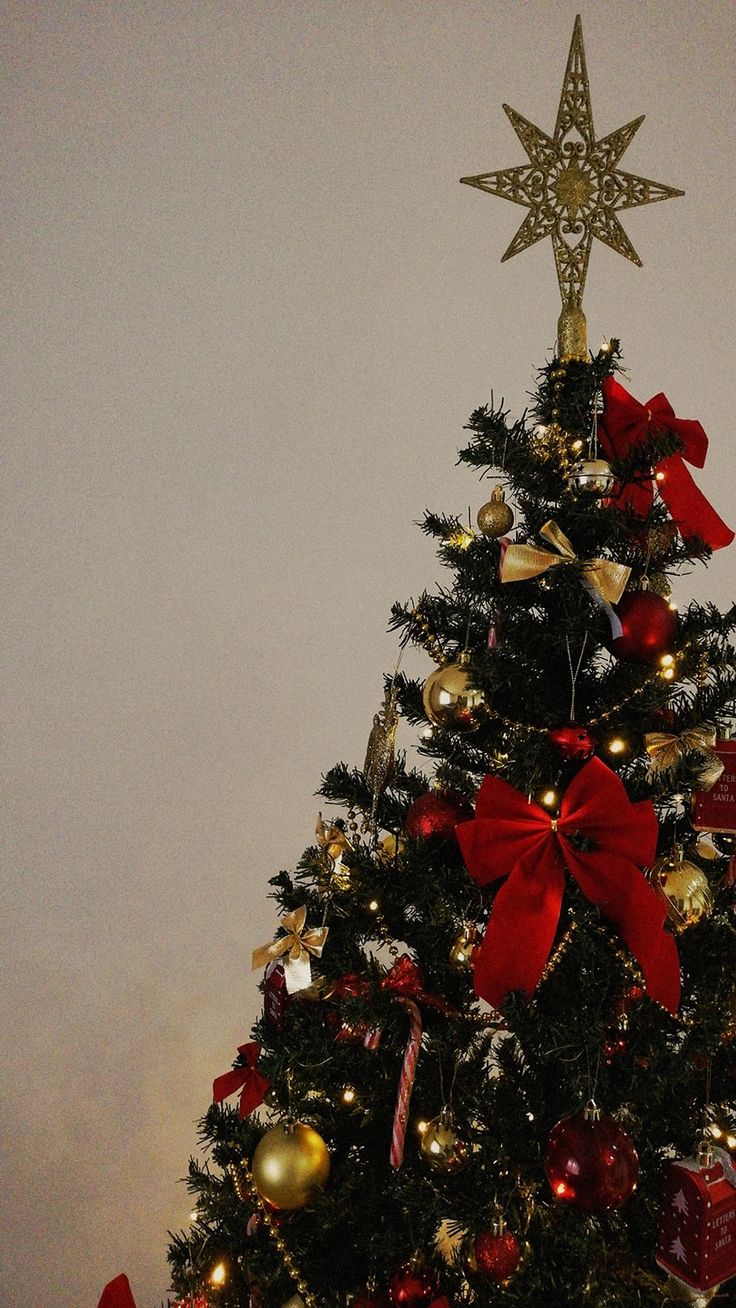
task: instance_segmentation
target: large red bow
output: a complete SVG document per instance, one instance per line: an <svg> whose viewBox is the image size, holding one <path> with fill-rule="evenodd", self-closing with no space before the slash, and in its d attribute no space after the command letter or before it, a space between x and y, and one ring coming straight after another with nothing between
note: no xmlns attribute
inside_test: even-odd
<svg viewBox="0 0 736 1308"><path fill-rule="evenodd" d="M674 1013L678 1007L680 990L679 960L674 940L662 930L667 907L639 870L654 860L659 826L650 800L631 804L621 779L595 756L576 774L563 797L558 820L507 783L487 775L477 795L475 818L456 827L456 834L471 876L482 886L509 874L494 901L483 942L475 960L475 992L496 1008L510 991L521 990L530 998L539 981L552 948L561 909L566 867L585 895L617 926L625 943L640 965L650 996ZM594 850L579 851L569 840L573 833L580 833L595 843Z"/></svg>
<svg viewBox="0 0 736 1308"><path fill-rule="evenodd" d="M607 376L602 385L604 408L597 427L601 445L608 459L626 459L653 434L664 431L676 434L682 442L682 450L661 460L654 471L660 494L684 540L696 535L714 550L728 546L734 538L734 533L723 521L697 486L684 461L703 468L708 447L708 439L700 421L677 418L665 395L661 392L642 405L613 378ZM648 514L654 498L651 476L643 482L626 484L617 502L631 507L641 517Z"/></svg>
<svg viewBox="0 0 736 1308"><path fill-rule="evenodd" d="M269 1081L258 1071L256 1065L261 1052L261 1047L256 1041L239 1047L238 1051L246 1060L246 1065L237 1067L231 1071L216 1078L213 1083L213 1102L221 1102L243 1087L239 1102L239 1118L244 1119L261 1104L270 1085Z"/></svg>
<svg viewBox="0 0 736 1308"><path fill-rule="evenodd" d="M125 1274L121 1274L105 1286L98 1304L98 1308L136 1308L135 1301L133 1297L128 1279Z"/></svg>

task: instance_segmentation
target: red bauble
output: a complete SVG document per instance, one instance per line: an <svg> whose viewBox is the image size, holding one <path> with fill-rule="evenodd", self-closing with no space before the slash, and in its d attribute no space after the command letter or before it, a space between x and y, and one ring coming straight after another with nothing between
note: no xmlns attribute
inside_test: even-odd
<svg viewBox="0 0 736 1308"><path fill-rule="evenodd" d="M634 1190L638 1174L638 1157L632 1141L623 1129L610 1117L597 1115L597 1111L587 1108L560 1120L552 1130L544 1158L544 1169L555 1199L590 1214L600 1213L622 1206Z"/></svg>
<svg viewBox="0 0 736 1308"><path fill-rule="evenodd" d="M521 1252L518 1242L512 1232L507 1230L494 1231L488 1230L480 1233L475 1237L474 1248L475 1259L478 1271L494 1281L500 1283L508 1279L516 1270L520 1260Z"/></svg>
<svg viewBox="0 0 736 1308"><path fill-rule="evenodd" d="M410 837L419 839L438 838L446 839L453 834L457 824L473 818L473 809L465 797L456 792L448 790L432 790L421 796L412 803L405 817L405 830Z"/></svg>
<svg viewBox="0 0 736 1308"><path fill-rule="evenodd" d="M643 662L651 662L668 650L677 630L678 621L676 613L663 598L648 590L627 592L615 609L622 626L622 634L611 641L611 650L618 657Z"/></svg>
<svg viewBox="0 0 736 1308"><path fill-rule="evenodd" d="M566 761L584 762L591 757L595 751L595 742L587 728L574 722L569 722L559 727L550 729L547 734L550 741Z"/></svg>
<svg viewBox="0 0 736 1308"><path fill-rule="evenodd" d="M436 1273L425 1265L413 1259L398 1268L389 1282L389 1299L394 1308L426 1308L437 1296L439 1285Z"/></svg>

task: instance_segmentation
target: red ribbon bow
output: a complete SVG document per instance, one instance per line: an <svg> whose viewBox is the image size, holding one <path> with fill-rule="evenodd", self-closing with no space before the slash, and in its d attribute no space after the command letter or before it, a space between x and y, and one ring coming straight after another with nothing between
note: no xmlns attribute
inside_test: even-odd
<svg viewBox="0 0 736 1308"><path fill-rule="evenodd" d="M133 1297L128 1279L125 1274L120 1274L105 1286L98 1304L98 1308L136 1308L135 1301Z"/></svg>
<svg viewBox="0 0 736 1308"><path fill-rule="evenodd" d="M261 1052L261 1047L256 1041L239 1047L238 1051L246 1060L246 1065L237 1067L231 1071L216 1078L213 1084L213 1102L221 1102L243 1087L239 1102L239 1118L244 1119L261 1104L270 1085L269 1081L257 1070L256 1065Z"/></svg>
<svg viewBox="0 0 736 1308"><path fill-rule="evenodd" d="M566 867L585 895L617 926L625 943L640 965L650 996L674 1013L678 1008L680 989L679 960L674 940L662 930L667 908L639 870L654 860L659 826L650 800L632 804L620 779L595 756L579 770L563 796L558 820L507 783L487 775L477 795L475 818L455 828L468 870L480 886L510 874L495 898L482 945L475 959L475 992L497 1009L509 991L520 990L529 998L539 982L552 947L561 911ZM568 838L578 832L595 841L595 850L579 851Z"/></svg>
<svg viewBox="0 0 736 1308"><path fill-rule="evenodd" d="M725 547L733 541L734 533L722 520L699 489L684 462L703 468L708 447L708 439L700 421L677 418L665 395L661 392L642 405L613 378L607 376L602 383L604 407L598 426L600 443L608 459L626 459L653 433L665 431L675 433L682 442L682 451L660 460L655 470L659 492L683 538L698 536L713 550ZM629 483L622 490L617 502L623 506L628 505L642 517L649 513L654 498L651 476L643 483Z"/></svg>
<svg viewBox="0 0 736 1308"><path fill-rule="evenodd" d="M446 1014L456 1014L457 1010L440 998L424 991L424 976L418 965L407 955L401 955L381 980L381 987L391 991L399 997L405 999L417 1000Z"/></svg>

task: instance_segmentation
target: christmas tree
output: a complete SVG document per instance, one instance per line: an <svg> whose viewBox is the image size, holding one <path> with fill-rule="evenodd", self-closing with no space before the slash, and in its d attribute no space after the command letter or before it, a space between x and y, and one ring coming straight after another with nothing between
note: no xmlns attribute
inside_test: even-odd
<svg viewBox="0 0 736 1308"><path fill-rule="evenodd" d="M498 483L473 524L430 512L422 522L451 578L445 587L392 608L391 626L438 664L420 683L397 668L387 677L362 768L337 765L323 777L315 837L294 870L270 880L279 914L272 943L252 942L254 966L264 968L264 1008L230 1070L217 1077L201 1131L206 1161L191 1160L188 1181L196 1206L191 1230L173 1237L169 1253L177 1304L280 1307L286 1303L414 1308L452 1303L649 1308L678 1301L736 1303L736 1206L735 1009L736 749L727 728L736 694L736 605L726 614L694 602L677 614L668 579L730 543L733 534L703 496L686 465L703 466L708 441L698 421L678 417L663 394L641 403L622 385L619 341L588 352L582 297L593 238L639 262L616 213L681 193L617 167L641 120L595 139L580 25L577 19L553 135L506 109L530 162L462 180L529 209L504 258L551 236L562 299L555 354L541 369L530 410L515 421L495 402L474 411L460 460ZM399 718L419 731L417 767L395 748Z"/></svg>

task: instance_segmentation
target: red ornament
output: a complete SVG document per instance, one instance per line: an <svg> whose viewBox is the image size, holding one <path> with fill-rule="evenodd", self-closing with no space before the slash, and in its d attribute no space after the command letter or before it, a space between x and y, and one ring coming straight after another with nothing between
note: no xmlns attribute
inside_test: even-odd
<svg viewBox="0 0 736 1308"><path fill-rule="evenodd" d="M436 1273L415 1258L397 1268L389 1284L389 1299L394 1308L427 1308L437 1296L439 1285Z"/></svg>
<svg viewBox="0 0 736 1308"><path fill-rule="evenodd" d="M432 790L417 798L410 807L405 817L405 829L410 837L420 839L438 838L445 839L453 835L457 824L473 817L473 811L471 805L460 793L448 790Z"/></svg>
<svg viewBox="0 0 736 1308"><path fill-rule="evenodd" d="M715 752L725 768L719 779L709 790L693 792L693 810L692 825L695 830L708 831L724 834L736 832L736 738L716 741ZM729 852L724 847L728 842L713 841L724 852Z"/></svg>
<svg viewBox="0 0 736 1308"><path fill-rule="evenodd" d="M359 1292L353 1302L353 1308L388 1308L389 1302L388 1295L385 1289L379 1287L373 1283L369 1283L366 1287Z"/></svg>
<svg viewBox="0 0 736 1308"><path fill-rule="evenodd" d="M648 590L626 592L615 609L622 626L622 634L611 641L611 650L617 657L642 662L651 662L667 651L673 640L678 626L677 614L664 599Z"/></svg>
<svg viewBox="0 0 736 1308"><path fill-rule="evenodd" d="M638 1174L638 1155L627 1133L610 1117L600 1115L594 1106L589 1106L575 1114L561 1119L552 1130L545 1154L544 1169L555 1199L590 1214L598 1214L623 1205L634 1190Z"/></svg>
<svg viewBox="0 0 736 1308"><path fill-rule="evenodd" d="M548 731L548 738L565 760L577 762L584 762L591 757L595 751L595 742L587 728L574 722L570 722Z"/></svg>
<svg viewBox="0 0 736 1308"><path fill-rule="evenodd" d="M701 1156L670 1163L665 1172L658 1248L656 1258L659 1265L695 1290L705 1291L736 1275L736 1171L729 1155L721 1149L705 1149Z"/></svg>
<svg viewBox="0 0 736 1308"><path fill-rule="evenodd" d="M286 987L284 966L282 960L273 960L266 968L264 976L263 990L264 1000L264 1015L278 1033L283 1032L285 1011L292 1001Z"/></svg>
<svg viewBox="0 0 736 1308"><path fill-rule="evenodd" d="M498 1222L489 1230L481 1232L475 1237L474 1248L475 1261L478 1271L492 1280L499 1283L506 1281L516 1270L520 1260L521 1252L518 1242L512 1232L504 1229L502 1222Z"/></svg>

